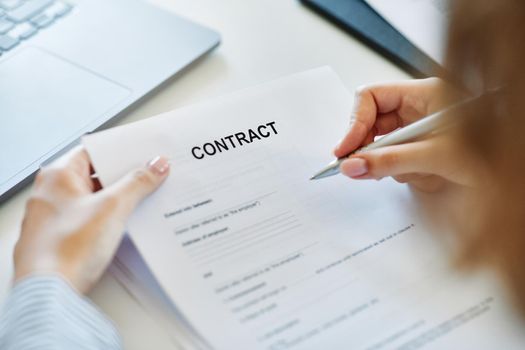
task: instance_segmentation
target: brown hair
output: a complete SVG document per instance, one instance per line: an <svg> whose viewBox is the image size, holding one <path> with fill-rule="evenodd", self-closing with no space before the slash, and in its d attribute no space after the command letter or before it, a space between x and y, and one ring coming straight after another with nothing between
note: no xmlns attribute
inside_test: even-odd
<svg viewBox="0 0 525 350"><path fill-rule="evenodd" d="M525 315L525 2L521 0L479 0L475 1L457 0L452 2L446 67L457 82L474 94L495 87L503 87L503 92L488 105L475 109L463 125L458 136L465 147L481 159L488 171L489 180L469 197L468 210L464 211L461 226L464 250L464 261L471 263L487 263L498 268L506 280L517 303Z"/></svg>

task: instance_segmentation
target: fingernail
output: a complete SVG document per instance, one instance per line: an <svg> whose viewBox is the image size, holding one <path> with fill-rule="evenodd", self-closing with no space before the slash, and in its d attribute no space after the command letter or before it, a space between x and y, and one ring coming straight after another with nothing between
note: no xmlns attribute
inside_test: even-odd
<svg viewBox="0 0 525 350"><path fill-rule="evenodd" d="M159 176L161 176L165 175L168 171L170 166L169 162L167 158L161 156L157 156L149 162L148 161L147 167L155 174Z"/></svg>
<svg viewBox="0 0 525 350"><path fill-rule="evenodd" d="M361 158L352 158L345 161L341 164L341 172L346 175L350 177L356 177L365 175L368 171L367 161Z"/></svg>

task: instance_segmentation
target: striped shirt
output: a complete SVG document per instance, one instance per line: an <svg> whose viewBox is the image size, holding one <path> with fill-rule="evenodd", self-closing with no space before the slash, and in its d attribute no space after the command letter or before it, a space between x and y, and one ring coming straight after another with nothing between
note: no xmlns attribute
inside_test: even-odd
<svg viewBox="0 0 525 350"><path fill-rule="evenodd" d="M61 277L55 275L39 276L34 275L18 282L11 291L0 315L0 350L71 350L75 349L90 350L122 350L122 343L115 326L97 307L86 298L80 295Z"/></svg>

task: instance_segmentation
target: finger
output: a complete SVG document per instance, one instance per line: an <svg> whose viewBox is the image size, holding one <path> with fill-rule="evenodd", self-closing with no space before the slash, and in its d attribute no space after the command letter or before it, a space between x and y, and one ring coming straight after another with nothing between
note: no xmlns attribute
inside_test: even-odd
<svg viewBox="0 0 525 350"><path fill-rule="evenodd" d="M351 117L349 130L345 136L335 148L334 153L336 157L341 157L346 155L360 146L372 127L375 121L377 113L377 109L373 94L370 88L365 87L363 88L357 88L354 100L354 107Z"/></svg>
<svg viewBox="0 0 525 350"><path fill-rule="evenodd" d="M382 178L388 176L396 176L413 173L441 174L440 167L448 168L446 164L440 163L439 159L444 158L436 155L442 151L440 144L437 140L429 139L421 141L400 145L390 146L358 154L350 158L341 164L341 170L343 174L355 178Z"/></svg>
<svg viewBox="0 0 525 350"><path fill-rule="evenodd" d="M406 120L405 124L415 120L427 114L436 99L434 95L436 94L438 87L442 84L440 80L435 78L417 80L409 80L400 82L368 86L357 89L354 104L354 108L351 118L351 125L348 132L334 150L335 157L342 157L350 153L362 144L375 122L378 115L391 113L397 110L399 116Z"/></svg>
<svg viewBox="0 0 525 350"><path fill-rule="evenodd" d="M49 165L49 167L66 168L73 170L83 177L89 176L90 174L91 165L89 156L85 149L81 146L77 146L72 149Z"/></svg>
<svg viewBox="0 0 525 350"><path fill-rule="evenodd" d="M77 146L48 165L42 167L35 178L35 190L46 188L48 192L52 192L56 196L65 196L67 197L83 195L92 193L95 187L90 176L90 161L87 153L82 147Z"/></svg>
<svg viewBox="0 0 525 350"><path fill-rule="evenodd" d="M137 169L129 173L116 183L108 187L101 192L104 196L114 199L117 204L116 208L122 218L126 218L142 200L156 190L163 182L169 174L169 161L164 157L156 157L143 168Z"/></svg>
<svg viewBox="0 0 525 350"><path fill-rule="evenodd" d="M365 146L373 142L375 138L376 134L376 132L375 128L372 128L364 139L360 147Z"/></svg>
<svg viewBox="0 0 525 350"><path fill-rule="evenodd" d="M446 103L442 98L442 93L444 86L444 82L437 78L428 78L426 79L416 79L404 81L397 83L394 89L387 85L382 85L375 89L374 94L377 101L383 101L386 103L378 104L378 111L382 114L390 113L396 111L402 121L405 125L410 123L441 108Z"/></svg>
<svg viewBox="0 0 525 350"><path fill-rule="evenodd" d="M391 113L384 114L379 116L374 126L376 132L376 136L386 134L391 132L403 126L402 120L396 112L389 112Z"/></svg>
<svg viewBox="0 0 525 350"><path fill-rule="evenodd" d="M385 115L380 116L377 120L375 124L366 136L359 147L362 147L374 142L376 136L386 134L397 129L400 125L400 118L398 117L396 112L392 112Z"/></svg>
<svg viewBox="0 0 525 350"><path fill-rule="evenodd" d="M400 119L395 112L380 116L372 128L365 137L359 147L362 147L374 142L376 136L386 134L397 129L400 125Z"/></svg>
<svg viewBox="0 0 525 350"><path fill-rule="evenodd" d="M82 181L87 187L91 191L93 191L94 187L93 183L90 176L91 174L91 162L88 154L85 149L81 146L76 146L57 160L50 164L50 168L56 168L67 169L71 171L75 174L79 176Z"/></svg>

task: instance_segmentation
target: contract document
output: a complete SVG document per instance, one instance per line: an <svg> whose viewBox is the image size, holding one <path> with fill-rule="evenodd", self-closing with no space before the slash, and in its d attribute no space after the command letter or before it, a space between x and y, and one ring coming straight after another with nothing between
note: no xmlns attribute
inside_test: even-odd
<svg viewBox="0 0 525 350"><path fill-rule="evenodd" d="M128 222L129 235L167 297L209 347L216 349L465 349L524 348L525 339L517 322L513 322L498 294L482 279L455 274L424 220L419 218L418 205L409 189L388 179L380 181L352 181L340 175L320 181L310 181L309 177L332 159L331 149L347 130L353 99L332 69L319 68L131 124L87 136L83 140L103 185L109 185L134 168L141 167L157 154L169 157L172 163L171 174L161 188L140 205Z"/></svg>

